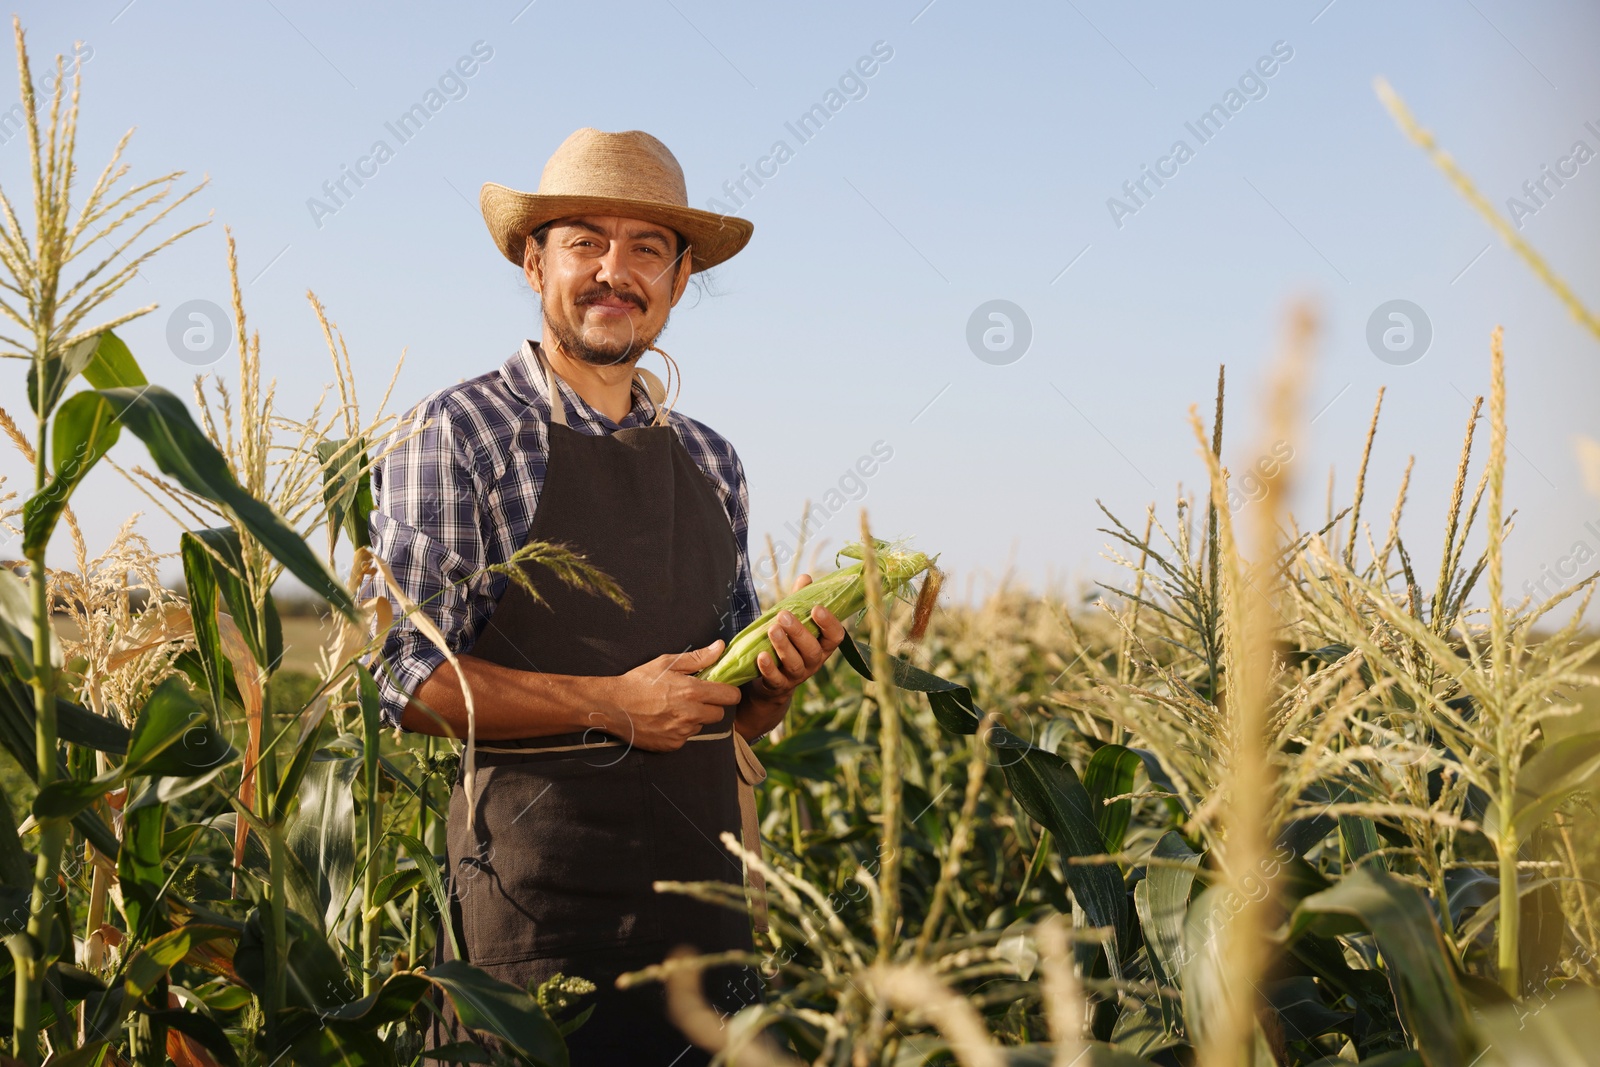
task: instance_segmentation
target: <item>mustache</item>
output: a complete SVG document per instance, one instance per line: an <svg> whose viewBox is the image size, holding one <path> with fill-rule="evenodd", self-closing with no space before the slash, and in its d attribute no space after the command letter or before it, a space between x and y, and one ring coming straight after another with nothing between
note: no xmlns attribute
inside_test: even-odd
<svg viewBox="0 0 1600 1067"><path fill-rule="evenodd" d="M584 292L576 301L577 306L585 306L609 297L624 301L632 304L642 311L647 310L645 301L636 294L617 291L608 286L604 286Z"/></svg>

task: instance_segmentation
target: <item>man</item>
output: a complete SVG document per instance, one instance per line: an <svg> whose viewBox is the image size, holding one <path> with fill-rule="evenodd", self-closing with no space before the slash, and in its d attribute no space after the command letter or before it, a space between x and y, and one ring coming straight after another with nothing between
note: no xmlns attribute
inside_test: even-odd
<svg viewBox="0 0 1600 1067"><path fill-rule="evenodd" d="M464 959L520 987L562 971L598 985L595 1014L572 1038L573 1064L684 1064L703 1061L666 1018L658 984L618 992L615 976L657 962L680 943L706 953L752 949L749 916L651 889L655 880L741 882L741 868L718 838L741 827L737 750L780 724L795 690L843 640L841 623L820 607L813 614L820 640L786 612L770 630L775 654L759 658L760 677L740 689L694 678L758 612L747 548L747 494L742 467L731 445L706 426L664 406L659 383L635 366L660 334L692 275L737 254L752 234L749 222L689 208L681 167L663 144L645 133L581 129L550 157L534 195L486 183L480 203L493 240L541 298L542 332L496 370L432 394L375 474L374 549L458 655L459 671L412 620L398 621L382 646L384 714L405 729L465 739L468 684L475 702L476 781L453 789L447 838L455 930ZM563 543L613 579L630 601L627 609L528 565L538 597L491 569L529 542ZM740 999L722 986L707 993L732 1011Z"/></svg>

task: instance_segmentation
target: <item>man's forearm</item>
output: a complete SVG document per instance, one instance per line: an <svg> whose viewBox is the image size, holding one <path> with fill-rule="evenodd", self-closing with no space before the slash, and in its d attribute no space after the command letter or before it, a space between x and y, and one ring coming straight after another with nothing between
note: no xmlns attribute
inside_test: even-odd
<svg viewBox="0 0 1600 1067"><path fill-rule="evenodd" d="M615 710L616 678L559 675L513 669L468 655L459 655L459 661L474 698L476 738L483 740L508 740L580 732L592 728L603 729ZM459 675L449 662L442 663L416 690L402 717L403 729L464 739L467 735L467 707Z"/></svg>

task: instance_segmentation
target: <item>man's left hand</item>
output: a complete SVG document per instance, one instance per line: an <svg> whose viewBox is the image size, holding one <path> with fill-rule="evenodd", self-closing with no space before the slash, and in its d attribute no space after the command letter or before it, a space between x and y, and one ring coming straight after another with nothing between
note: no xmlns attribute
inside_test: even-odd
<svg viewBox="0 0 1600 1067"><path fill-rule="evenodd" d="M815 674L844 640L844 625L826 608L819 605L812 608L811 619L818 627L819 635L814 635L789 610L781 611L767 633L773 647L771 652L762 651L757 658L758 677L745 685L745 699L741 706L738 720L742 733L751 738L764 734L781 722L795 688ZM799 575L792 591L797 591L812 583L811 575Z"/></svg>

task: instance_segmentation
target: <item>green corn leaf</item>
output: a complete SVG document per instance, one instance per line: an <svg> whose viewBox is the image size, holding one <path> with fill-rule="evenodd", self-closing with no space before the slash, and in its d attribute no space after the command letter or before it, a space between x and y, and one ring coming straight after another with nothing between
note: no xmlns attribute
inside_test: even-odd
<svg viewBox="0 0 1600 1067"><path fill-rule="evenodd" d="M35 695L31 687L16 669L17 661L6 657L0 660L0 741L28 776L37 782L38 772L35 724L36 720Z"/></svg>
<svg viewBox="0 0 1600 1067"><path fill-rule="evenodd" d="M131 736L130 731L120 722L58 698L56 704L58 738L65 743L77 745L114 755L125 755Z"/></svg>
<svg viewBox="0 0 1600 1067"><path fill-rule="evenodd" d="M57 731L59 741L115 755L126 754L130 736L129 730L118 721L102 716L58 697L56 701ZM0 719L10 716L15 733L7 733L5 726L0 726L0 734L13 737L25 746L34 735L35 711L31 694L22 684L23 676L6 668L0 668L0 674L9 677L15 689L8 689L5 681L0 681ZM19 761L32 768L37 766L31 759L18 755ZM26 698L12 702L7 696L8 691L14 696ZM7 660L13 668L16 662ZM8 741L7 746L17 751Z"/></svg>
<svg viewBox="0 0 1600 1067"><path fill-rule="evenodd" d="M1547 743L1522 763L1518 775L1519 800L1526 802L1538 799L1539 795L1551 789L1565 789L1581 783L1600 768L1600 731L1591 731L1564 737Z"/></svg>
<svg viewBox="0 0 1600 1067"><path fill-rule="evenodd" d="M1346 856L1351 864L1360 864L1368 856L1377 851L1383 846L1375 824L1369 817L1354 815L1341 815L1338 820L1339 831ZM1386 860L1381 854L1366 862L1387 871Z"/></svg>
<svg viewBox="0 0 1600 1067"><path fill-rule="evenodd" d="M186 924L145 942L129 960L123 974L122 996L102 999L88 1029L93 1036L111 1037L139 1002L194 948L214 940L234 938L234 932L224 927L204 924Z"/></svg>
<svg viewBox="0 0 1600 1067"><path fill-rule="evenodd" d="M1158 1005L1155 1000L1167 1001L1167 997L1148 999L1142 1004L1129 1003L1121 1009L1109 1038L1110 1044L1125 1056L1140 1057L1152 1056L1180 1043L1175 1025L1181 1025L1181 1015L1176 1004ZM1093 1051L1086 1059L1093 1060ZM1169 1015L1176 1023L1167 1021ZM1139 1063L1149 1063L1140 1058Z"/></svg>
<svg viewBox="0 0 1600 1067"><path fill-rule="evenodd" d="M201 540L189 531L180 535L180 552L183 566L196 653L204 671L213 711L220 717L223 705L224 681L227 670L218 621L218 591L210 556Z"/></svg>
<svg viewBox="0 0 1600 1067"><path fill-rule="evenodd" d="M1223 884L1206 889L1190 906L1185 917L1181 965L1182 1003L1185 1031L1192 1043L1200 1046L1217 1019L1229 1011L1231 997L1249 995L1254 996L1256 991L1237 989L1229 952L1233 922L1240 910L1238 894ZM1274 1067L1276 1062L1258 1024L1254 1029L1254 1046L1249 1060L1240 1057L1234 1062L1246 1062L1255 1067Z"/></svg>
<svg viewBox="0 0 1600 1067"><path fill-rule="evenodd" d="M354 782L363 765L360 757L336 756L324 749L309 763L299 790L298 806L290 818L285 842L310 876L317 891L324 928L332 928L349 898L356 868L356 829Z"/></svg>
<svg viewBox="0 0 1600 1067"><path fill-rule="evenodd" d="M1008 785L1024 812L1052 833L1056 845L1068 856L1087 857L1105 855L1104 840L1090 797L1069 763L1054 754L1034 746L999 727L988 738ZM1064 864L1069 888L1093 926L1112 931L1105 953L1113 977L1121 978L1121 949L1130 935L1127 893L1115 864ZM927 673L897 658L894 662L894 684L900 688L927 694L939 725L955 734L974 734L983 718L968 688ZM871 680L870 649L846 634L840 650L847 662L865 679Z"/></svg>
<svg viewBox="0 0 1600 1067"><path fill-rule="evenodd" d="M1084 770L1083 785L1088 792L1104 841L1105 852L1113 854L1120 852L1131 817L1132 799L1122 799L1108 805L1104 802L1111 797L1124 795L1132 791L1136 773L1142 761L1136 753L1121 745L1107 744L1095 751Z"/></svg>
<svg viewBox="0 0 1600 1067"><path fill-rule="evenodd" d="M353 548L370 547L370 515L373 509L370 472L364 468L366 457L365 441L357 439L353 447L348 439L318 441L316 448L318 458L323 466L323 494L330 531L335 536L341 528L349 539Z"/></svg>
<svg viewBox="0 0 1600 1067"><path fill-rule="evenodd" d="M316 930L308 918L290 910L288 916L289 937L288 966L289 1003L325 1012L357 998L359 991L334 949Z"/></svg>
<svg viewBox="0 0 1600 1067"><path fill-rule="evenodd" d="M8 657L0 657L0 746L5 748L31 780L37 781L38 768L36 754L34 693L14 669L16 662ZM83 810L70 817L74 828L105 855L115 855L118 848L117 837L99 816L91 810ZM73 777L64 756L58 756L56 780L64 781ZM89 725L85 719L69 714L69 722L73 728ZM84 717L99 719L83 709L78 709ZM58 710L69 705L57 700ZM68 740L64 731L60 738Z"/></svg>
<svg viewBox="0 0 1600 1067"><path fill-rule="evenodd" d="M286 909L288 1005L320 1013L332 1011L357 999L358 993L338 955L309 918L292 909ZM260 995L266 980L266 963L263 925L267 920L258 907L249 914L234 957L234 967L240 978Z"/></svg>
<svg viewBox="0 0 1600 1067"><path fill-rule="evenodd" d="M80 479L117 439L120 433L120 424L112 407L104 397L93 391L86 391L73 395L57 412L51 426L51 464L58 478Z"/></svg>
<svg viewBox="0 0 1600 1067"><path fill-rule="evenodd" d="M94 389L103 389L121 387L136 387L148 384L146 377L124 342L111 331L104 331L99 336L99 341L93 357L83 370L84 377Z"/></svg>
<svg viewBox="0 0 1600 1067"><path fill-rule="evenodd" d="M32 612L30 587L27 582L6 568L0 568L0 656L9 661L12 669L26 681L31 681L33 674Z"/></svg>
<svg viewBox="0 0 1600 1067"><path fill-rule="evenodd" d="M424 884L424 873L416 867L392 870L380 879L375 888L375 897L373 905L362 914L365 919L374 918L384 910L384 906Z"/></svg>
<svg viewBox="0 0 1600 1067"><path fill-rule="evenodd" d="M357 1024L372 1029L406 1017L430 988L428 980L420 975L409 973L390 974L374 993L328 1012L324 1017L330 1021Z"/></svg>
<svg viewBox="0 0 1600 1067"><path fill-rule="evenodd" d="M1293 1042L1308 1041L1346 1026L1355 1018L1353 1013L1332 1010L1326 1005L1321 991L1313 977L1302 975L1268 983L1262 987L1263 999L1275 1015L1286 1040Z"/></svg>
<svg viewBox="0 0 1600 1067"><path fill-rule="evenodd" d="M1586 785L1600 767L1600 732L1585 732L1548 743L1522 764L1517 777L1515 827L1519 840L1524 840L1558 807Z"/></svg>
<svg viewBox="0 0 1600 1067"><path fill-rule="evenodd" d="M309 1067L394 1067L397 1061L393 1052L377 1034L363 1024L324 1023L311 1018L289 1049L288 1062Z"/></svg>
<svg viewBox="0 0 1600 1067"><path fill-rule="evenodd" d="M197 691L206 693L210 684L197 652L192 647L178 653L171 661L173 666L189 683ZM237 688L237 683L230 666L224 671L223 684L223 695L226 700L243 707L244 701Z"/></svg>
<svg viewBox="0 0 1600 1067"><path fill-rule="evenodd" d="M278 792L270 807L273 819L281 819L291 813L299 798L299 792L313 761L322 750L323 739L328 723L328 698L325 694L312 701L301 713L301 723L298 736L294 740L293 758L278 779Z"/></svg>
<svg viewBox="0 0 1600 1067"><path fill-rule="evenodd" d="M1385 846L1378 834L1378 824L1365 816L1339 816L1339 842L1344 848L1344 855L1350 864L1359 864L1364 861L1378 865L1379 869L1389 870L1389 866L1383 856L1374 856L1369 862L1366 858ZM1342 802L1356 800L1355 793L1345 785L1333 785L1330 791L1334 799Z"/></svg>
<svg viewBox="0 0 1600 1067"><path fill-rule="evenodd" d="M397 765L388 756L380 755L380 766L389 778L413 797L426 804L428 810L435 816L441 819L447 818L447 812L441 809L431 797L426 797L418 785Z"/></svg>
<svg viewBox="0 0 1600 1067"><path fill-rule="evenodd" d="M1087 793L1070 764L1056 755L1035 748L1001 728L991 733L990 742L1014 797L1029 816L1048 830L1065 857L1095 857L1104 855L1103 840ZM1121 949L1128 941L1128 903L1121 873L1115 864L1064 864L1068 886L1093 927L1110 930L1111 938L1105 950L1113 978L1121 978Z"/></svg>
<svg viewBox="0 0 1600 1067"><path fill-rule="evenodd" d="M439 864L425 845L415 837L393 832L390 836L406 852L423 875L439 915L444 917L443 928L450 942L453 956L459 959L461 951L454 923L448 920L451 913L450 901L443 881L440 875Z"/></svg>
<svg viewBox="0 0 1600 1067"><path fill-rule="evenodd" d="M1356 868L1331 888L1302 900L1291 919L1290 939L1308 930L1333 934L1357 927L1370 931L1384 959L1400 1014L1427 1067L1470 1067L1477 1054L1464 998L1446 948L1427 901L1416 888L1370 866Z"/></svg>
<svg viewBox="0 0 1600 1067"><path fill-rule="evenodd" d="M8 677L13 685L30 682L33 676L31 622L27 615L28 585L7 569L0 567L0 721L8 714L15 715L16 739L21 740L34 738L35 711L31 691L14 704L6 696ZM58 737L61 741L120 756L126 752L129 732L121 723L57 697L56 704ZM18 756L20 761L30 767L35 765L32 759ZM52 651L59 653L59 643L52 643ZM21 697L26 687L22 686L15 693ZM5 735L4 727L0 725L0 736Z"/></svg>
<svg viewBox="0 0 1600 1067"><path fill-rule="evenodd" d="M900 658L894 658L894 684L901 689L925 694L941 727L949 732L964 735L975 734L983 715L976 706L969 688L922 670ZM847 633L839 651L848 664L864 678L871 681L870 648L864 643L858 643Z"/></svg>
<svg viewBox="0 0 1600 1067"><path fill-rule="evenodd" d="M840 756L864 751L868 747L846 732L816 728L786 734L780 742L762 747L759 757L769 774L786 776L790 779L829 781L838 773Z"/></svg>
<svg viewBox="0 0 1600 1067"><path fill-rule="evenodd" d="M451 960L427 970L426 978L443 991L461 1023L469 1029L497 1037L520 1055L540 1067L568 1067L567 1048L557 1027L527 991L494 978L483 971L458 960Z"/></svg>
<svg viewBox="0 0 1600 1067"><path fill-rule="evenodd" d="M121 846L116 852L118 859L118 879L123 898L123 906L130 928L143 936L161 932L156 929L161 894L166 882L162 843L166 813L164 806L151 805L133 809L125 813Z"/></svg>
<svg viewBox="0 0 1600 1067"><path fill-rule="evenodd" d="M1151 963L1159 982L1174 986L1180 985L1183 956L1184 926L1194 879L1203 855L1192 851L1176 831L1167 831L1158 841L1152 853L1152 858L1168 862L1150 865L1134 892L1135 903Z"/></svg>
<svg viewBox="0 0 1600 1067"><path fill-rule="evenodd" d="M238 757L238 753L216 730L209 716L178 678L167 678L154 690L139 713L129 743L124 773L129 776L164 776L193 777L216 771Z"/></svg>
<svg viewBox="0 0 1600 1067"><path fill-rule="evenodd" d="M41 821L69 819L90 806L124 780L120 768L88 780L70 778L51 782L36 794L32 808L34 816Z"/></svg>
<svg viewBox="0 0 1600 1067"><path fill-rule="evenodd" d="M79 833L103 855L109 856L117 854L118 840L116 835L97 812L87 810L73 817L71 823L74 829Z"/></svg>
<svg viewBox="0 0 1600 1067"><path fill-rule="evenodd" d="M174 966L193 950L210 941L232 941L237 934L226 926L213 926L200 923L187 923L149 941L133 955L126 970L126 1009L134 1005L130 1002L146 997Z"/></svg>
<svg viewBox="0 0 1600 1067"><path fill-rule="evenodd" d="M321 748L327 720L328 701L324 695L314 700L311 706L303 711L303 717L290 762L281 775L277 793L272 799L270 810L272 819L279 819L288 815L293 808L308 769Z"/></svg>
<svg viewBox="0 0 1600 1067"><path fill-rule="evenodd" d="M15 661L7 657L0 657L0 745L8 751L31 780L37 781L38 767L36 757L34 693L14 669ZM105 855L115 855L118 850L117 836L93 810L84 810L71 817L72 825L91 843ZM73 777L64 757L57 757L57 780L66 780Z"/></svg>
<svg viewBox="0 0 1600 1067"><path fill-rule="evenodd" d="M122 422L145 443L160 470L186 489L221 506L230 513L287 569L353 623L358 621L354 601L297 533L268 507L245 492L235 480L222 455L198 427L179 398L158 386L101 389L97 392L109 400Z"/></svg>
<svg viewBox="0 0 1600 1067"><path fill-rule="evenodd" d="M108 991L106 981L101 977L73 964L59 960L49 966L51 979L61 991L64 997L69 1000L81 1000L89 996Z"/></svg>
<svg viewBox="0 0 1600 1067"><path fill-rule="evenodd" d="M67 387L92 362L99 344L101 334L79 340L63 350L50 349L43 362L43 381L41 389L39 362L31 363L27 377L28 396L35 415L44 418L52 412Z"/></svg>
<svg viewBox="0 0 1600 1067"><path fill-rule="evenodd" d="M246 838L244 866L264 884L270 880L270 861L266 841L270 826L253 815L248 808L236 804L234 811L222 814L212 824L232 840L239 820L243 819L252 831ZM284 898L290 909L305 917L321 931L323 903L315 882L295 852L284 849Z"/></svg>
<svg viewBox="0 0 1600 1067"><path fill-rule="evenodd" d="M84 477L118 439L121 427L112 405L96 392L87 391L74 395L57 411L52 430L52 456L54 471L50 481L24 504L24 553L32 554L45 547L72 495Z"/></svg>
<svg viewBox="0 0 1600 1067"><path fill-rule="evenodd" d="M209 551L213 579L231 616L243 635L257 665L267 672L275 671L282 661L283 647L281 621L274 599L269 595L265 601L262 619L258 620L252 598L242 578L244 566L239 532L230 526L195 531L188 535L200 540Z"/></svg>
<svg viewBox="0 0 1600 1067"><path fill-rule="evenodd" d="M239 1010L247 1006L253 998L248 990L237 985L225 985L220 987L210 986L197 990L207 1007L214 1012L231 1012Z"/></svg>

